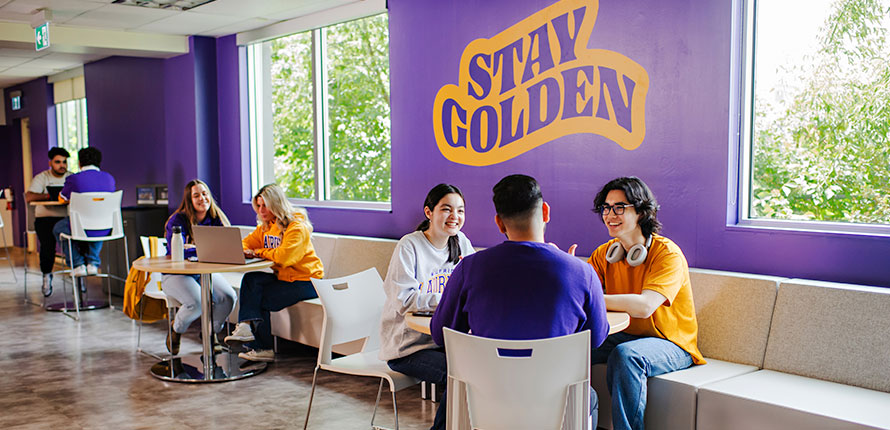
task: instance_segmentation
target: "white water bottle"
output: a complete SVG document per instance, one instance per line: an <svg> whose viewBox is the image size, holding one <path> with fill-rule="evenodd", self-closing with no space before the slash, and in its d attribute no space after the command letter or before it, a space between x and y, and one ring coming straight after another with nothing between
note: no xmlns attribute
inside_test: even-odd
<svg viewBox="0 0 890 430"><path fill-rule="evenodd" d="M180 226L174 226L173 229L173 234L172 234L170 247L171 251L171 261L184 261L184 246L183 239Z"/></svg>

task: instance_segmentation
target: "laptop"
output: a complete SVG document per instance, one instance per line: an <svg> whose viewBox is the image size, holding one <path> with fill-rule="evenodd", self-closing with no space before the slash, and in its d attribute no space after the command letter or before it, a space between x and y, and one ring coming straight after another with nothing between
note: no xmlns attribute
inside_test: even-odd
<svg viewBox="0 0 890 430"><path fill-rule="evenodd" d="M206 263L247 264L263 260L260 258L245 258L243 251L241 232L238 227L209 226L192 225L191 228L196 247L198 261Z"/></svg>

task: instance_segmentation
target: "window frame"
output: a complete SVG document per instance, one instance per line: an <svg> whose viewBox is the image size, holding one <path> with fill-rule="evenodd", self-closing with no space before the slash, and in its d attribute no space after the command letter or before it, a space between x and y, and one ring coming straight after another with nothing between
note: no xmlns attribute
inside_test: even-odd
<svg viewBox="0 0 890 430"><path fill-rule="evenodd" d="M328 27L353 20L369 18L381 14L375 13L329 24L322 27L306 30L311 36L313 137L313 170L315 176L313 198L288 198L291 202L300 206L381 211L392 211L392 201L380 202L332 199L331 153L326 131L330 123L328 115L327 88L328 71L325 62L325 34ZM272 105L271 64L271 38L246 46L248 98L248 108L250 168L250 189L252 195L263 185L274 181L274 153ZM392 171L390 167L390 197L392 194ZM390 136L390 161L392 156L392 141ZM262 118L262 128L259 127L258 116ZM255 79L257 75L262 75L262 80Z"/></svg>
<svg viewBox="0 0 890 430"><path fill-rule="evenodd" d="M54 104L54 109L56 124L56 146L65 149L71 153L73 160L77 158L76 154L78 150L89 147L87 104L86 97L81 97ZM77 147L73 148L68 145L68 141L69 135L66 128L69 117L66 107L67 103L74 103L74 115L77 122L76 138L78 143ZM79 171L79 166L75 163L69 163L69 170L75 173Z"/></svg>
<svg viewBox="0 0 890 430"><path fill-rule="evenodd" d="M754 189L751 184L753 167L753 150L754 86L756 59L756 4L758 0L737 0L734 23L735 43L733 58L738 64L732 66L732 73L738 73L733 88L733 92L730 125L730 180L728 218L727 225L744 228L804 232L843 234L890 237L890 224L873 224L831 221L788 220L764 218L754 218L750 216L751 195ZM733 132L733 117L737 118L737 131ZM730 205L736 205L734 212ZM732 110L738 109L737 116Z"/></svg>

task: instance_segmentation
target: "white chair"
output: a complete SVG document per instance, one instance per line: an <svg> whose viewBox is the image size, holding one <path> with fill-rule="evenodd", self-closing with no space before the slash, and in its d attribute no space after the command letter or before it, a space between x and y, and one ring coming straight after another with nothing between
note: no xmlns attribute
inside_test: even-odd
<svg viewBox="0 0 890 430"><path fill-rule="evenodd" d="M418 380L390 369L386 363L378 359L380 321L385 298L383 283L375 267L361 272L337 279L311 280L320 298L324 311L324 320L317 364L313 376L312 389L303 430L307 428L319 369L351 375L381 378L374 410L371 420L371 427L375 429L374 420L382 391L384 380L388 382L392 396L395 419L395 429L398 430L398 414L396 404L395 392L418 383ZM360 339L366 339L361 352L333 359L331 346Z"/></svg>
<svg viewBox="0 0 890 430"><path fill-rule="evenodd" d="M444 335L448 374L446 423L449 430L455 429L466 430L472 429L587 430L589 425L590 377L590 336L588 331L555 338L523 341L501 340L477 337L445 328Z"/></svg>
<svg viewBox="0 0 890 430"><path fill-rule="evenodd" d="M168 310L168 337L172 335L172 322L175 315L175 311L182 305L177 300L170 296L167 296L161 289L162 273L152 272L149 281L144 290L142 296L164 301ZM152 246L152 238L147 236L140 236L140 239L144 255L149 258L167 255L166 238L154 238L157 242ZM162 360L166 358L158 355L141 349L141 332L143 324L142 318L144 307L144 303L140 298L139 327L137 333L137 351L145 354L157 359Z"/></svg>
<svg viewBox="0 0 890 430"><path fill-rule="evenodd" d="M70 234L61 234L60 238L66 240L70 257L72 253L72 241L101 242L119 239L124 239L124 244L126 271L129 272L129 260L127 249L126 237L124 233L120 207L122 195L122 190L112 192L71 193L69 205ZM94 237L87 235L86 230L106 230L111 229L110 235ZM80 300L76 290L74 294L75 309L77 316L73 318L79 321ZM125 278L104 273L90 276L94 276L115 279L125 283ZM72 285L77 286L79 277L71 269ZM70 316L67 312L67 291L63 285L63 294L66 305L65 314ZM111 292L109 287L108 292L108 306L113 309L111 302Z"/></svg>
<svg viewBox="0 0 890 430"><path fill-rule="evenodd" d="M0 233L3 237L3 245L6 256L5 258L8 262L14 279L13 283L17 283L17 278L14 265L10 256L8 249L8 244L6 238L4 221L0 216Z"/></svg>

